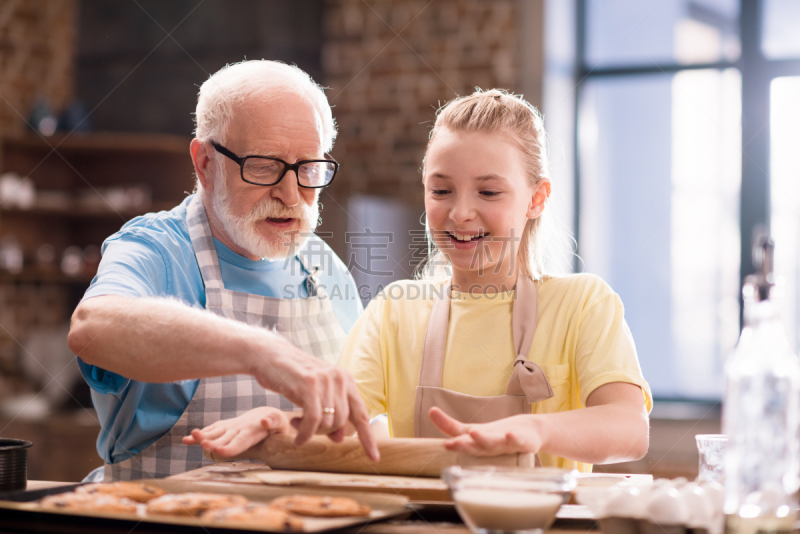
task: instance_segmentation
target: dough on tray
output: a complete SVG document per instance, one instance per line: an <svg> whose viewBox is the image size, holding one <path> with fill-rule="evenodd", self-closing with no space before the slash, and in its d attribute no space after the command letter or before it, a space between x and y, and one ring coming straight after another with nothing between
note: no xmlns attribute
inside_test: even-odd
<svg viewBox="0 0 800 534"><path fill-rule="evenodd" d="M323 517L367 516L372 511L370 507L348 497L334 497L311 495L287 495L275 499L270 502L270 507L305 516Z"/></svg>
<svg viewBox="0 0 800 534"><path fill-rule="evenodd" d="M130 499L140 503L146 503L156 498L166 494L167 492L161 488L137 482L116 482L112 483L97 483L89 484L78 487L75 491L76 493L99 494L108 494Z"/></svg>
<svg viewBox="0 0 800 534"><path fill-rule="evenodd" d="M151 501L147 505L146 514L151 515L190 516L197 517L207 510L237 506L246 506L250 501L242 495L235 495L191 492L178 494L167 494Z"/></svg>
<svg viewBox="0 0 800 534"><path fill-rule="evenodd" d="M208 510L201 516L201 520L209 522L251 526L257 526L267 530L294 532L303 530L303 520L281 510L263 504L251 503L245 506Z"/></svg>

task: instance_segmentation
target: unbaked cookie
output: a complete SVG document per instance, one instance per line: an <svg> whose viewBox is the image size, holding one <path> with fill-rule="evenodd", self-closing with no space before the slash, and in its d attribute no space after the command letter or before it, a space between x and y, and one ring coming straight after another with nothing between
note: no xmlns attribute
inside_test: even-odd
<svg viewBox="0 0 800 534"><path fill-rule="evenodd" d="M307 495L289 495L274 499L270 503L270 507L303 516L324 517L367 516L371 511L370 507L348 497L334 497Z"/></svg>
<svg viewBox="0 0 800 534"><path fill-rule="evenodd" d="M208 510L201 516L201 520L216 523L245 526L256 526L266 530L291 532L303 530L303 520L293 516L281 510L270 507L264 504L251 503L247 506Z"/></svg>
<svg viewBox="0 0 800 534"><path fill-rule="evenodd" d="M196 516L200 515L207 510L221 508L237 506L244 506L249 503L248 499L240 495L215 494L211 493L184 493L180 494L167 494L148 502L146 511L148 515Z"/></svg>
<svg viewBox="0 0 800 534"><path fill-rule="evenodd" d="M113 495L105 494L94 494L70 492L45 497L39 501L38 505L43 508L48 509L91 511L105 512L126 513L137 514L137 504L133 501Z"/></svg>
<svg viewBox="0 0 800 534"><path fill-rule="evenodd" d="M127 498L140 503L146 503L151 500L166 494L166 491L160 488L138 482L117 482L113 483L97 483L81 486L76 489L76 493L101 494L108 494L117 496Z"/></svg>

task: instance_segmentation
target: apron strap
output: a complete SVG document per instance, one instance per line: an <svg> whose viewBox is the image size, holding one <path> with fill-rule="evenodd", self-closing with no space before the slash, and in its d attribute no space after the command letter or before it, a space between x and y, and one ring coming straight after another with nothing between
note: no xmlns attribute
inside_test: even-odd
<svg viewBox="0 0 800 534"><path fill-rule="evenodd" d="M201 273L205 287L214 290L224 289L217 255L214 240L208 220L205 208L199 194L195 194L187 208L187 220L188 230Z"/></svg>
<svg viewBox="0 0 800 534"><path fill-rule="evenodd" d="M435 300L432 308L425 335L420 370L419 385L429 387L441 387L446 340L449 319L451 283L448 281L443 287L441 292Z"/></svg>
<svg viewBox="0 0 800 534"><path fill-rule="evenodd" d="M518 274L512 312L512 329L517 357L514 363L514 370L506 390L506 395L524 395L530 404L553 397L554 393L544 372L536 363L528 359L538 319L538 290L533 280L522 271Z"/></svg>

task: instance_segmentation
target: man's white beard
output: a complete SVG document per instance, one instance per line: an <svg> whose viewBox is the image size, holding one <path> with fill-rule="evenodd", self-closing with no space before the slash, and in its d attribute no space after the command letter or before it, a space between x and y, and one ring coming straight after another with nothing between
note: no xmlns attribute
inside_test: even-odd
<svg viewBox="0 0 800 534"><path fill-rule="evenodd" d="M257 205L246 216L237 216L232 213L232 202L227 190L224 186L215 188L211 198L213 207L227 234L236 245L251 254L270 261L284 259L290 254L296 254L312 234L319 220L318 196L310 206L301 200L297 206L289 208L278 200L269 198ZM285 232L277 229L268 236L257 230L257 225L268 218L293 218L300 221L300 228Z"/></svg>

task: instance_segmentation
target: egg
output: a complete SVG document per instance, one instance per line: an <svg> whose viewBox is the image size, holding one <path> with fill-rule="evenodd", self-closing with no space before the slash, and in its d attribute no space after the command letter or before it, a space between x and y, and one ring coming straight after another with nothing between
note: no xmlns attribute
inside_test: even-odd
<svg viewBox="0 0 800 534"><path fill-rule="evenodd" d="M723 532L724 528L725 518L723 511L724 499L724 488L720 483L707 481L700 484L708 496L712 504L713 514L713 519L709 529L710 534L717 534Z"/></svg>
<svg viewBox="0 0 800 534"><path fill-rule="evenodd" d="M720 483L716 482L707 481L702 483L701 482L701 486L706 492L710 497L715 508L721 511L723 507L724 499L724 488Z"/></svg>
<svg viewBox="0 0 800 534"><path fill-rule="evenodd" d="M646 517L650 522L661 525L686 525L689 519L689 509L677 489L668 485L656 487L648 493L645 504Z"/></svg>
<svg viewBox="0 0 800 534"><path fill-rule="evenodd" d="M597 517L602 517L606 509L606 503L615 495L622 492L623 490L615 486L609 487L577 487L574 493L576 502L581 505L587 506L593 513Z"/></svg>
<svg viewBox="0 0 800 534"><path fill-rule="evenodd" d="M694 483L690 483L685 485L678 490L688 509L689 513L689 518L687 525L694 528L709 528L715 516L715 507L711 497L708 494L700 485Z"/></svg>
<svg viewBox="0 0 800 534"><path fill-rule="evenodd" d="M606 501L603 516L608 517L612 517L633 518L640 519L645 517L645 510L641 491L637 488L632 488L627 491L620 491L611 497Z"/></svg>

